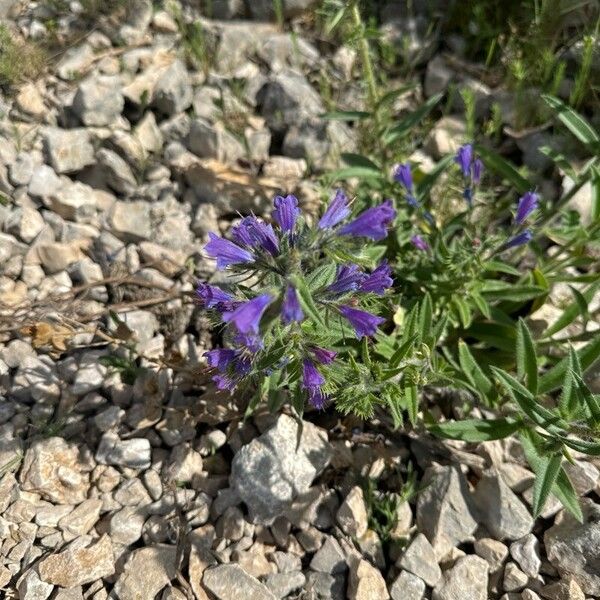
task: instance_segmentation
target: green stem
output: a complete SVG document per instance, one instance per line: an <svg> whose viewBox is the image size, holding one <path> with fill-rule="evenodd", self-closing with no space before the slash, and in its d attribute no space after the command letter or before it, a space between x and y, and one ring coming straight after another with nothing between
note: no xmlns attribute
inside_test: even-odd
<svg viewBox="0 0 600 600"><path fill-rule="evenodd" d="M352 4L352 16L355 27L360 30L359 43L359 50L365 78L368 86L369 100L372 108L374 111L377 100L377 88L372 64L370 54L369 44L364 32L364 28L357 0Z"/></svg>

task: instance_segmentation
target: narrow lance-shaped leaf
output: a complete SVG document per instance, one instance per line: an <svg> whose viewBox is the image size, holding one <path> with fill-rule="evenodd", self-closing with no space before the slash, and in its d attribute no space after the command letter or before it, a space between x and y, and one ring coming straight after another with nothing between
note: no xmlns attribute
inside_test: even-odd
<svg viewBox="0 0 600 600"><path fill-rule="evenodd" d="M584 301L582 304L581 299L575 298L573 302L568 305L563 311L561 315L544 333L544 337L549 337L562 330L570 324L581 314L583 314L582 310L585 305L585 310L587 310L587 306L595 294L598 289L600 289L600 280L593 282L585 291L581 292Z"/></svg>
<svg viewBox="0 0 600 600"><path fill-rule="evenodd" d="M569 107L559 99L551 95L543 94L542 97L547 104L553 109L557 111L557 116L566 127L581 141L586 144L596 148L600 142L600 137L590 124L578 113Z"/></svg>
<svg viewBox="0 0 600 600"><path fill-rule="evenodd" d="M562 464L562 454L556 454L550 457L543 457L539 464L538 468L535 472L536 476L533 493L533 509L534 517L538 517L542 511L555 484Z"/></svg>
<svg viewBox="0 0 600 600"><path fill-rule="evenodd" d="M539 381L539 393L545 394L560 388L563 383L569 364L569 356L563 359L549 371L542 376ZM576 354L581 367L581 372L584 373L600 356L600 335L597 335L585 346L576 351Z"/></svg>
<svg viewBox="0 0 600 600"><path fill-rule="evenodd" d="M299 301L305 314L316 323L322 326L326 326L315 304L311 294L305 281L300 275L292 275L290 278L296 290Z"/></svg>
<svg viewBox="0 0 600 600"><path fill-rule="evenodd" d="M473 356L467 344L463 340L459 340L459 363L465 375L472 385L485 397L493 390L493 384L483 371Z"/></svg>
<svg viewBox="0 0 600 600"><path fill-rule="evenodd" d="M526 377L526 387L533 395L537 395L538 381L538 373L537 358L535 350L535 346L528 328L523 319L519 319L517 330L517 344L516 348L517 354L517 367L519 375Z"/></svg>
<svg viewBox="0 0 600 600"><path fill-rule="evenodd" d="M435 423L428 426L428 430L438 437L476 443L506 438L519 430L522 424L518 420L500 419L490 419L486 420L478 419L458 421L439 423Z"/></svg>

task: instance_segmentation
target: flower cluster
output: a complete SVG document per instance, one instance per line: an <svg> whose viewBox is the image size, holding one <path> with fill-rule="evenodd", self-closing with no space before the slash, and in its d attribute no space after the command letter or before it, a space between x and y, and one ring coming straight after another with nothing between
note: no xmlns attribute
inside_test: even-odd
<svg viewBox="0 0 600 600"><path fill-rule="evenodd" d="M385 319L360 307L361 298L381 296L392 286L391 268L385 259L369 273L357 262L339 260L340 256L349 257L366 239L376 241L384 239L396 213L390 200L367 209L350 220L351 208L345 193L339 189L314 227L309 227L298 206L298 200L292 195L275 197L271 224L252 215L245 217L231 229L231 241L211 233L204 251L216 261L217 270L229 269L245 275L244 280L256 282L247 286L240 284L223 288L207 283L198 284L197 296L201 306L218 314L225 326L224 335L230 347L213 349L205 354L209 366L217 371L213 379L219 389L233 390L250 374L264 374L274 367L285 369L292 380L299 373L300 386L314 407L322 408L328 399L323 366L330 365L336 359L336 352L319 346L319 328L316 319L322 324L329 320L347 323L358 339L373 336ZM275 362L268 367L258 366L268 361L273 345L285 335L285 346Z"/></svg>
<svg viewBox="0 0 600 600"><path fill-rule="evenodd" d="M534 191L527 192L519 199L516 212L514 219L514 226L518 228L522 227L525 223L528 217L537 209L539 197ZM528 228L515 235L504 244L503 250L527 244L533 237L533 232Z"/></svg>

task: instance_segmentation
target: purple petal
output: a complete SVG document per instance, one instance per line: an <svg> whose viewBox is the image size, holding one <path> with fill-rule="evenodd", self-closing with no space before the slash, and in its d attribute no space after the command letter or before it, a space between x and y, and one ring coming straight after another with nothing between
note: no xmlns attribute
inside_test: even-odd
<svg viewBox="0 0 600 600"><path fill-rule="evenodd" d="M338 267L336 279L327 289L329 291L338 294L342 294L351 291L356 291L359 287L360 283L364 280L365 274L361 271L359 266L355 264L350 264Z"/></svg>
<svg viewBox="0 0 600 600"><path fill-rule="evenodd" d="M516 225L521 225L525 220L533 211L537 209L539 196L535 193L530 191L525 193L519 200L515 220Z"/></svg>
<svg viewBox="0 0 600 600"><path fill-rule="evenodd" d="M299 302L295 288L293 286L289 285L286 290L281 313L281 317L284 324L288 324L292 322L300 322L304 317L304 315Z"/></svg>
<svg viewBox="0 0 600 600"><path fill-rule="evenodd" d="M313 387L308 389L308 400L312 407L318 410L322 410L325 406L330 397L322 392L321 388L317 387Z"/></svg>
<svg viewBox="0 0 600 600"><path fill-rule="evenodd" d="M424 251L430 250L429 249L429 244L419 235L415 235L410 238L411 243L419 250Z"/></svg>
<svg viewBox="0 0 600 600"><path fill-rule="evenodd" d="M251 333L258 334L260 320L267 307L272 301L272 297L268 294L264 294L242 304L234 310L223 313L223 320L234 324L240 333Z"/></svg>
<svg viewBox="0 0 600 600"><path fill-rule="evenodd" d="M255 261L252 253L240 247L234 243L221 237L209 231L209 241L204 248L208 255L217 259L217 268L221 270L232 264L246 263Z"/></svg>
<svg viewBox="0 0 600 600"><path fill-rule="evenodd" d="M483 171L483 162L478 158L474 160L471 169L472 179L473 185L479 185Z"/></svg>
<svg viewBox="0 0 600 600"><path fill-rule="evenodd" d="M412 195L413 188L413 184L411 168L409 163L405 163L396 165L394 172L394 180L399 183Z"/></svg>
<svg viewBox="0 0 600 600"><path fill-rule="evenodd" d="M386 289L390 288L393 284L393 280L391 277L391 269L385 259L376 269L361 282L359 289L363 292L371 292L379 295L383 295Z"/></svg>
<svg viewBox="0 0 600 600"><path fill-rule="evenodd" d="M367 209L351 222L340 229L340 235L350 235L363 237L367 237L375 241L381 240L387 236L387 226L394 220L396 213L390 200L387 200L378 206Z"/></svg>
<svg viewBox="0 0 600 600"><path fill-rule="evenodd" d="M523 245L528 243L534 237L530 229L524 231L512 238L504 245L503 249L507 249Z"/></svg>
<svg viewBox="0 0 600 600"><path fill-rule="evenodd" d="M220 390L226 390L233 391L238 383L239 382L226 375L219 374L213 376L212 379L216 386Z"/></svg>
<svg viewBox="0 0 600 600"><path fill-rule="evenodd" d="M318 370L312 361L306 358L303 362L303 387L309 389L314 387L318 387L322 386L325 382L325 378L323 376Z"/></svg>
<svg viewBox="0 0 600 600"><path fill-rule="evenodd" d="M206 283L199 283L197 288L196 293L204 308L208 309L215 308L218 310L231 310L234 305L235 298L231 295L220 288Z"/></svg>
<svg viewBox="0 0 600 600"><path fill-rule="evenodd" d="M205 352L203 356L207 358L208 365L212 368L217 368L220 372L224 372L227 368L236 358L238 354L237 350L220 348L219 349L215 349Z"/></svg>
<svg viewBox="0 0 600 600"><path fill-rule="evenodd" d="M267 224L253 216L243 218L239 224L232 228L232 235L237 241L255 249L261 249L269 253L274 256L279 253L279 243L271 224Z"/></svg>
<svg viewBox="0 0 600 600"><path fill-rule="evenodd" d="M456 155L454 160L460 167L464 177L470 177L471 165L473 158L473 149L471 144L465 144L459 148Z"/></svg>
<svg viewBox="0 0 600 600"><path fill-rule="evenodd" d="M386 320L368 312L353 308L342 304L339 308L341 313L350 323L354 329L358 339L360 339L364 336L372 336L375 334L377 327Z"/></svg>
<svg viewBox="0 0 600 600"><path fill-rule="evenodd" d="M330 350L318 347L314 347L312 350L313 355L318 362L322 364L330 364L334 360L337 355L337 352Z"/></svg>
<svg viewBox="0 0 600 600"><path fill-rule="evenodd" d="M273 217L279 225L282 231L289 232L293 230L298 217L301 212L298 206L298 201L296 197L292 195L285 196L285 198L281 196L275 196L274 203L275 208L272 213Z"/></svg>
<svg viewBox="0 0 600 600"><path fill-rule="evenodd" d="M333 200L330 203L318 224L318 229L325 229L333 227L349 216L351 211L348 206L348 200L346 194L340 189L338 189Z"/></svg>

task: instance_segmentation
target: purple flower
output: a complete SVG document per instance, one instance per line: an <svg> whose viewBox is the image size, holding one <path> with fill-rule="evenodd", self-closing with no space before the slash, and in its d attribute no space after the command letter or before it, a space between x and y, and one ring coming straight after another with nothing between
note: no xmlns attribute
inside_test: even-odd
<svg viewBox="0 0 600 600"><path fill-rule="evenodd" d="M311 360L305 359L303 362L303 378L302 387L307 390L310 404L317 409L322 409L327 401L328 397L322 392L321 387L325 382L325 379Z"/></svg>
<svg viewBox="0 0 600 600"><path fill-rule="evenodd" d="M366 292L371 292L379 295L383 295L386 289L387 289L393 285L393 280L391 277L391 269L386 260L383 260L381 264L369 275L360 283L359 291Z"/></svg>
<svg viewBox="0 0 600 600"><path fill-rule="evenodd" d="M349 264L340 266L339 266L337 271L336 280L326 290L336 294L342 294L351 291L356 291L366 275L361 271L359 266L355 264Z"/></svg>
<svg viewBox="0 0 600 600"><path fill-rule="evenodd" d="M528 243L533 237L531 230L527 229L514 237L504 244L503 249L507 249L523 245Z"/></svg>
<svg viewBox="0 0 600 600"><path fill-rule="evenodd" d="M232 235L237 242L252 248L260 248L268 252L274 256L278 254L279 250L279 243L271 224L267 224L253 216L247 216L238 225L232 228Z"/></svg>
<svg viewBox="0 0 600 600"><path fill-rule="evenodd" d="M296 197L292 195L285 196L285 198L281 196L275 196L274 203L275 208L272 213L273 217L279 225L282 231L287 232L291 232L294 228L297 219L301 212L298 206L298 201Z"/></svg>
<svg viewBox="0 0 600 600"><path fill-rule="evenodd" d="M412 195L413 189L413 182L412 177L411 168L409 163L405 163L396 165L394 172L394 180L399 183Z"/></svg>
<svg viewBox="0 0 600 600"><path fill-rule="evenodd" d="M255 353L264 348L264 344L262 339L259 334L253 333L243 333L237 332L234 338L234 342L239 345L243 347L252 353Z"/></svg>
<svg viewBox="0 0 600 600"><path fill-rule="evenodd" d="M325 378L323 376L318 370L312 361L306 358L303 362L303 387L307 389L314 387L318 387L322 386L325 382Z"/></svg>
<svg viewBox="0 0 600 600"><path fill-rule="evenodd" d="M233 391L237 385L238 381L226 375L221 374L217 374L212 377L212 379L216 386L220 390L226 390Z"/></svg>
<svg viewBox="0 0 600 600"><path fill-rule="evenodd" d="M330 397L322 392L321 388L316 387L314 388L308 388L308 396L309 402L313 408L318 410L322 410L325 406Z"/></svg>
<svg viewBox="0 0 600 600"><path fill-rule="evenodd" d="M324 364L330 364L334 360L337 355L337 352L330 350L318 347L313 347L312 352L314 357L319 363Z"/></svg>
<svg viewBox="0 0 600 600"><path fill-rule="evenodd" d="M367 237L375 241L385 238L387 234L387 226L394 220L396 213L390 200L387 200L378 206L367 209L352 221L340 229L340 235L350 235Z"/></svg>
<svg viewBox="0 0 600 600"><path fill-rule="evenodd" d="M318 224L318 229L323 229L332 228L350 215L350 210L348 206L348 200L346 194L340 189L338 189L333 200L330 203Z"/></svg>
<svg viewBox="0 0 600 600"><path fill-rule="evenodd" d="M212 368L217 368L220 372L224 372L227 368L238 356L238 351L232 349L221 348L215 349L205 352L203 356L207 358L208 365Z"/></svg>
<svg viewBox="0 0 600 600"><path fill-rule="evenodd" d="M425 251L429 250L429 244L419 235L415 235L410 238L410 241L418 250Z"/></svg>
<svg viewBox="0 0 600 600"><path fill-rule="evenodd" d="M272 301L272 297L267 294L263 294L249 301L243 303L234 310L223 313L223 320L226 322L232 322L241 333L251 333L258 334L260 320L267 307Z"/></svg>
<svg viewBox="0 0 600 600"><path fill-rule="evenodd" d="M353 308L342 304L339 308L341 313L350 323L354 329L358 339L360 339L364 336L372 336L376 332L376 328L386 320L368 312Z"/></svg>
<svg viewBox="0 0 600 600"><path fill-rule="evenodd" d="M478 185L480 182L483 170L483 162L478 158L473 161L471 167L471 171L472 181L474 185Z"/></svg>
<svg viewBox="0 0 600 600"><path fill-rule="evenodd" d="M520 226L525 220L533 211L537 209L539 196L535 193L530 191L525 193L519 200L516 214L515 219L515 223Z"/></svg>
<svg viewBox="0 0 600 600"><path fill-rule="evenodd" d="M199 283L197 288L196 293L205 309L215 308L221 311L233 309L235 299L234 297L220 288L206 283Z"/></svg>
<svg viewBox="0 0 600 600"><path fill-rule="evenodd" d="M473 149L471 144L465 144L459 148L456 155L454 160L460 167L462 171L464 177L469 177L471 170L471 165L473 158Z"/></svg>
<svg viewBox="0 0 600 600"><path fill-rule="evenodd" d="M255 261L252 253L240 247L234 243L218 236L209 231L209 241L206 245L205 250L209 255L217 260L217 268L221 270L232 264L246 263Z"/></svg>
<svg viewBox="0 0 600 600"><path fill-rule="evenodd" d="M305 318L299 302L295 288L288 284L285 294L281 312L281 317L284 324L288 324L292 322L298 322Z"/></svg>

